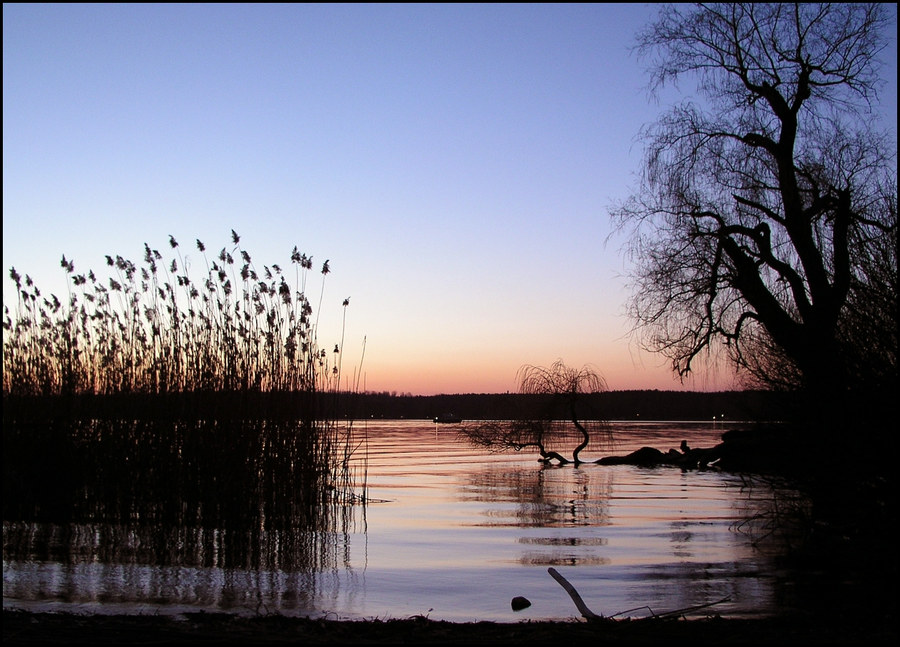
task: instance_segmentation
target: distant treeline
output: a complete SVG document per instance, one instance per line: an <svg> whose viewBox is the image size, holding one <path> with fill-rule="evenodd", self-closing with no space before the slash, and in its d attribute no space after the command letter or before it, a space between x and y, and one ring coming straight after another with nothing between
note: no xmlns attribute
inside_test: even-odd
<svg viewBox="0 0 900 647"><path fill-rule="evenodd" d="M565 410L553 410L551 397L513 393L497 394L452 394L425 396L384 392L344 393L326 392L313 393L293 392L201 391L184 393L4 397L4 420L55 418L82 419L222 419L432 419L439 415L452 414L466 420L503 420L530 417L537 411L563 420L570 414ZM584 397L579 406L578 417L614 420L782 420L789 416L790 397L780 393L760 391L689 392L649 390L606 392Z"/></svg>
<svg viewBox="0 0 900 647"><path fill-rule="evenodd" d="M647 390L605 392L585 397L584 411L609 420L714 420L779 420L785 417L789 408L784 394L765 391L691 392ZM523 411L533 411L535 402L547 396L516 394L467 394L420 396L385 393L342 394L338 413L340 417L397 419L431 419L442 414L453 414L465 420L496 419L514 419L522 416ZM559 418L567 418L567 412L560 410Z"/></svg>

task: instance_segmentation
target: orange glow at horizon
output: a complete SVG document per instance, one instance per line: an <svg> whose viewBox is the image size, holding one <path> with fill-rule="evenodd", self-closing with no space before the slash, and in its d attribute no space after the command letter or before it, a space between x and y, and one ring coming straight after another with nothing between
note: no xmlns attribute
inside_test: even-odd
<svg viewBox="0 0 900 647"><path fill-rule="evenodd" d="M526 364L549 365L555 358L537 362L519 362L497 358L481 362L462 356L453 361L446 358L439 362L400 361L369 363L363 370L358 383L361 391L419 395L516 392L518 387L516 379L519 369ZM613 362L571 362L561 358L572 366L590 365L602 375L610 391L638 390L709 391L735 390L740 388L730 373L724 370L702 369L682 382L658 358L650 357L656 364L638 364L626 355Z"/></svg>

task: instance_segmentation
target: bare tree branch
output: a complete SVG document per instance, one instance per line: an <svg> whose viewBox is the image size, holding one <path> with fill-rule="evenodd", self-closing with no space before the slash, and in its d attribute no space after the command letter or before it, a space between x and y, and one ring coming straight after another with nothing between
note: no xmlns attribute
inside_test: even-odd
<svg viewBox="0 0 900 647"><path fill-rule="evenodd" d="M695 80L703 102L678 104L641 133L647 144L641 184L632 197L611 212L618 230L630 234L628 251L635 262L629 311L644 346L669 358L676 374L687 375L701 356L724 348L736 367L759 381L804 388L830 401L850 389L885 388L896 383L896 250L883 242L896 239L896 149L890 138L875 129L869 115L883 83L878 56L890 40L891 19L883 4L719 3L662 6L658 19L638 34L636 50L649 64L651 91L685 80ZM864 328L879 337L877 347L889 346L880 358L858 347Z"/></svg>

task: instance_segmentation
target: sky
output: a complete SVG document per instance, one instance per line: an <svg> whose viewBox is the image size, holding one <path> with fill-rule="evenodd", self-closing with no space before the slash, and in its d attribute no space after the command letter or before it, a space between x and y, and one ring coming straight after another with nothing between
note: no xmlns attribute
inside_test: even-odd
<svg viewBox="0 0 900 647"><path fill-rule="evenodd" d="M643 151L637 133L690 90L649 98L643 63L630 51L635 33L657 13L654 4L421 5L3 4L3 304L15 304L9 268L31 275L44 293L67 294L61 256L73 260L77 271L106 275L105 254L141 261L145 243L167 255L170 234L199 265L193 241L200 238L211 251L231 246L231 229L257 264L289 266L293 246L332 270L310 293L323 288L318 340L326 348L344 336L344 374L361 376L360 389L418 394L515 392L517 370L524 365L593 366L611 389L720 390L737 386L726 368L710 366L681 383L664 358L639 350L624 312L628 294L623 241L611 232L609 209L635 190ZM883 108L885 123L896 125L896 40L886 62L894 71Z"/></svg>

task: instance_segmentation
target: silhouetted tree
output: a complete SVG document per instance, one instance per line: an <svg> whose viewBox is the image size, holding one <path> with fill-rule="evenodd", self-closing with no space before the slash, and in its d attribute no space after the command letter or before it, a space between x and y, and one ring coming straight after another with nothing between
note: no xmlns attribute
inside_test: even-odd
<svg viewBox="0 0 900 647"><path fill-rule="evenodd" d="M471 442L500 451L507 450L519 451L528 447L536 448L545 462L556 460L562 464L570 462L580 463L579 454L593 439L609 440L609 428L605 421L590 405L596 398L587 398L607 390L605 380L591 367L572 369L559 360L549 367L523 366L519 371L517 378L520 393L537 397L528 401L529 407L519 418L507 421L488 421L465 427L462 432ZM552 448L570 440L577 442L570 461Z"/></svg>
<svg viewBox="0 0 900 647"><path fill-rule="evenodd" d="M657 19L637 36L637 51L650 58L651 87L655 90L689 76L697 80L702 103L682 102L643 132L647 147L640 190L612 212L617 225L631 234L628 249L635 261L630 311L644 347L667 355L679 376L691 371L699 356L721 348L752 383L804 389L819 415L816 424L832 421L852 390L884 390L897 386L897 276L896 151L887 135L876 130L870 114L880 85L878 56L887 43L890 18L885 4L765 4L725 3L665 6Z"/></svg>

